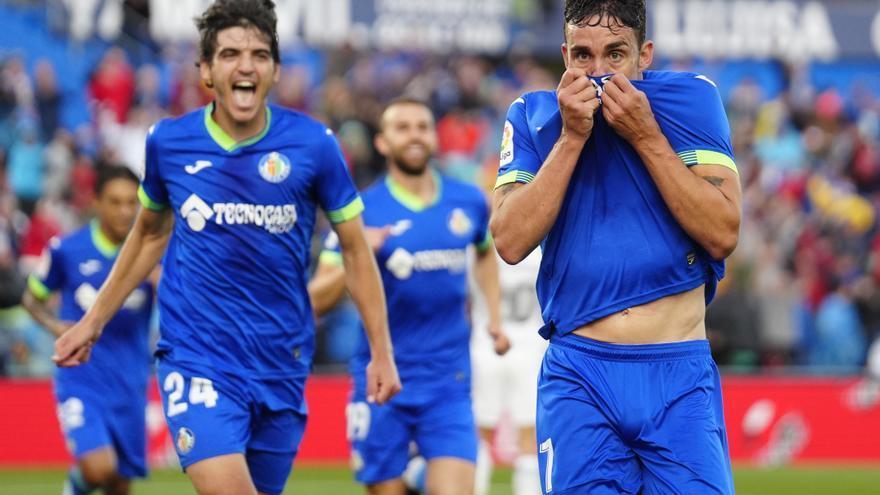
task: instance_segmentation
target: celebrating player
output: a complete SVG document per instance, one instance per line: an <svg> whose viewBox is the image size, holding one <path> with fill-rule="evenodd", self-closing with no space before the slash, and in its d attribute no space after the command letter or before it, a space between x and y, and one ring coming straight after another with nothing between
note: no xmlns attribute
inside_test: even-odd
<svg viewBox="0 0 880 495"><path fill-rule="evenodd" d="M384 295L373 256L364 237L360 215L363 205L352 183L338 145L328 129L305 115L265 103L267 94L279 77L279 56L273 1L265 0L218 0L196 20L201 37L199 69L203 83L214 91L214 102L205 108L156 125L147 137L145 178L138 193L144 205L110 275L87 314L56 342L56 360L62 367L83 363L105 324L166 251L159 294L161 338L157 350L159 376L166 416L183 467L199 494L277 494L283 491L307 419L303 393L314 350L314 324L306 289L306 273L317 205L326 211L341 242L349 287L361 312L370 344L362 394L382 404L400 388L387 329Z"/></svg>
<svg viewBox="0 0 880 495"><path fill-rule="evenodd" d="M384 235L378 241L376 255L387 293L390 329L404 390L386 405L378 408L362 392L369 352L363 341L350 366L356 388L347 410L348 428L357 480L367 485L368 494L395 495L406 493L402 476L409 460L411 441L427 461L426 491L434 495L465 495L472 493L478 440L471 402L471 380L469 350L470 325L466 314L468 246L476 246L475 278L489 305L490 321L488 327L495 351L502 355L510 346L499 325L497 264L488 231L488 205L478 188L438 175L429 164L437 143L434 120L429 108L416 100L400 99L388 106L382 116L375 145L388 162L388 175L364 192L365 223ZM331 238L311 287L338 294L326 280L340 280L338 257ZM313 290L313 297L323 298Z"/></svg>
<svg viewBox="0 0 880 495"><path fill-rule="evenodd" d="M55 377L55 389L60 422L76 464L69 472L65 494L80 495L100 488L106 495L124 495L129 493L130 479L146 476L146 390L151 361L148 348L149 326L154 292L151 283L140 283L125 301L120 312L106 324L103 339L93 348L91 361L80 368L59 370ZM24 306L38 323L55 336L61 336L72 322L78 320L94 303L98 288L103 284L137 213L138 178L128 169L114 166L102 169L96 183L95 219L87 226L60 240L52 240L37 269L28 279L28 288L22 299ZM61 294L58 316L49 307L49 297L56 291Z"/></svg>
<svg viewBox="0 0 880 495"><path fill-rule="evenodd" d="M733 493L719 377L706 340L705 309L724 270L723 260L737 246L741 195L725 112L714 83L698 74L649 71L654 45L645 39L646 13L644 0L567 0L565 8L565 41L561 47L566 68L556 92L535 92L518 99L510 106L507 126L510 136L503 147L491 226L500 255L509 262L519 262L541 242L544 256L537 286L545 323L541 334L550 339L539 379L537 428L543 489L548 493Z"/></svg>

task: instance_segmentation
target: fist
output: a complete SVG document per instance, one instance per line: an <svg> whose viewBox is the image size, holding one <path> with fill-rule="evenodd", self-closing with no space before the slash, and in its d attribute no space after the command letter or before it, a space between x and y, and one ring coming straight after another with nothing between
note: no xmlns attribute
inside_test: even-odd
<svg viewBox="0 0 880 495"><path fill-rule="evenodd" d="M591 136L594 120L594 116L600 105L596 87L589 78L584 70L576 69L568 69L563 75L557 90L557 96L563 123L563 134L572 137L585 141Z"/></svg>

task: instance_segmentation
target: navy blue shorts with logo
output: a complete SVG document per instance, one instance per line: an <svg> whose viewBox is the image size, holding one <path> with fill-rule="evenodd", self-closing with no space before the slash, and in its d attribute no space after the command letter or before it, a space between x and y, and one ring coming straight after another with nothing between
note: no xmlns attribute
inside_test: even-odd
<svg viewBox="0 0 880 495"><path fill-rule="evenodd" d="M200 364L175 362L160 356L158 368L159 383L168 426L183 468L208 458L237 453L244 454L253 481L259 492L272 495L282 493L293 464L306 423L306 416L301 405L301 392L298 400L290 401L290 380L265 380L217 371Z"/></svg>
<svg viewBox="0 0 880 495"><path fill-rule="evenodd" d="M603 343L570 334L553 337L543 362L539 381L537 419L540 470L544 493L605 495L610 494L734 494L722 405L720 379L706 340L650 345L620 345Z"/></svg>

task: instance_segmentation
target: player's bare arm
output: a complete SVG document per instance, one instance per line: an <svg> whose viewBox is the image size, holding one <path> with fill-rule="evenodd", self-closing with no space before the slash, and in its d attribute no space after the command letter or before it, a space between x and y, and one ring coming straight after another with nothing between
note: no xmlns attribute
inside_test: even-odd
<svg viewBox="0 0 880 495"><path fill-rule="evenodd" d="M313 311L316 317L322 316L334 308L343 297L346 291L345 276L345 270L341 265L319 261L318 265L308 285L308 291Z"/></svg>
<svg viewBox="0 0 880 495"><path fill-rule="evenodd" d="M557 92L563 127L561 134L554 147L532 182L525 185L516 183L503 186L496 190L493 203L493 213L490 227L499 253L506 262L514 264L525 258L547 234L555 222L571 177L579 156L592 131L594 114L600 105L596 90L583 69L570 68L563 74Z"/></svg>
<svg viewBox="0 0 880 495"><path fill-rule="evenodd" d="M338 236L342 252L346 284L362 318L371 350L371 361L367 368L367 401L383 404L401 390L401 385L394 359L388 323L385 296L374 254L365 236L362 218L358 217L335 225L334 229Z"/></svg>
<svg viewBox="0 0 880 495"><path fill-rule="evenodd" d="M153 270L161 258L171 234L173 219L171 211L167 209L158 212L146 208L142 208L130 233L121 248L117 259L107 279L99 291L95 303L82 319L61 335L56 342L54 360L56 364L63 367L76 366L88 360L91 346L98 338L104 326L119 309L130 294Z"/></svg>
<svg viewBox="0 0 880 495"><path fill-rule="evenodd" d="M474 278L486 301L489 319L487 331L492 338L494 350L499 355L504 355L512 346L501 324L501 314L500 310L501 298L501 293L497 260L495 256L494 249L491 243L486 248L477 250L474 268Z"/></svg>
<svg viewBox="0 0 880 495"><path fill-rule="evenodd" d="M22 305L35 321L55 337L59 337L71 326L71 322L66 322L61 320L56 317L54 311L49 307L48 300L40 300L30 289L26 289L22 296Z"/></svg>
<svg viewBox="0 0 880 495"><path fill-rule="evenodd" d="M343 266L339 264L319 259L319 263L308 285L308 291L314 314L318 316L322 316L336 306L346 293L345 270ZM377 228L365 227L364 231L368 243L373 253L379 250L392 230L390 227Z"/></svg>
<svg viewBox="0 0 880 495"><path fill-rule="evenodd" d="M610 126L632 145L643 161L670 211L689 236L697 242L715 259L725 259L737 246L741 213L741 189L738 175L731 169L722 165L703 164L687 168L673 150L657 123L646 95L634 87L628 79L621 74L617 74L604 84L603 115Z"/></svg>

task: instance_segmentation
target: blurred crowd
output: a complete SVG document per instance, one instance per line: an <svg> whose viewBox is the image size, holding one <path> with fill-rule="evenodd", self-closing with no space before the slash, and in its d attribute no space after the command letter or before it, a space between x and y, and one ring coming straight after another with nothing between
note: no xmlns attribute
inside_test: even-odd
<svg viewBox="0 0 880 495"><path fill-rule="evenodd" d="M880 238L876 222L880 199L880 103L876 95L856 85L850 95L811 86L804 67L780 67L787 83L779 95L765 95L757 83L744 78L729 93L727 105L745 201L740 244L728 263L728 274L709 310L707 324L718 363L745 371L796 368L805 372L853 373L863 369L870 344L880 335ZM14 55L3 60L0 71L0 304L11 305L49 239L82 225L89 217L96 170L108 164L123 164L142 174L144 141L148 128L160 118L182 114L207 103L211 96L198 80L193 46L167 48L159 64L133 64L123 48L109 48L89 76L87 95L90 121L74 129L62 127L60 115L68 97L58 86L58 68L46 60L28 61ZM558 60L544 61L514 53L503 59L471 56L435 56L419 53L363 53L350 48L323 52L321 65L287 64L273 95L274 102L309 113L330 125L336 132L358 186L366 186L383 172L384 163L371 144L383 104L402 94L429 101L438 118L439 148L436 164L448 174L484 185L490 191L496 173L501 132L508 105L523 92L555 88L561 68ZM17 309L0 310L0 375L41 375L51 373L51 339ZM350 351L350 317L330 316L320 337L319 362L342 362Z"/></svg>

